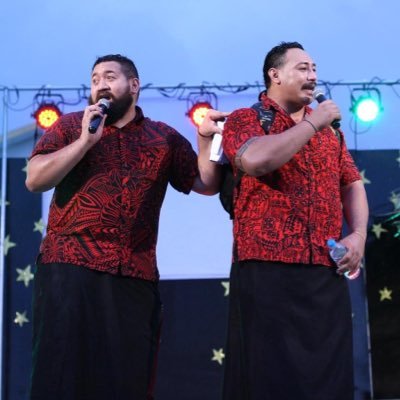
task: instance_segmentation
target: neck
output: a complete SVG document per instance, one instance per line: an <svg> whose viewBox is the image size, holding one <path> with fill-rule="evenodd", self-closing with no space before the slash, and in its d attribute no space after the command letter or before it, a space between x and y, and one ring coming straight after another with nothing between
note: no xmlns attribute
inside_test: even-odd
<svg viewBox="0 0 400 400"><path fill-rule="evenodd" d="M305 112L305 108L304 104L294 103L286 99L279 93L273 90L269 89L268 92L268 97L278 104L281 108L285 110L296 123L299 123L303 119Z"/></svg>

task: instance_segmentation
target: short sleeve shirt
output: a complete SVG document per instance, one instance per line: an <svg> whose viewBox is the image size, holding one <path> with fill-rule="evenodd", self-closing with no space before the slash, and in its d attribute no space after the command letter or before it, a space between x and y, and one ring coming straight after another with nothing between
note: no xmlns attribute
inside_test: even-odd
<svg viewBox="0 0 400 400"><path fill-rule="evenodd" d="M258 260L291 263L320 264L330 266L332 262L329 257L326 244L328 238L339 238L341 234L343 214L341 200L341 188L360 179L360 175L346 147L343 134L330 128L325 128L315 134L306 145L285 164L276 170L261 177L243 176L236 194L234 229L234 236L239 260ZM258 119L257 112L250 108L236 110L229 116L224 126L223 145L224 151L232 164L237 151L251 138L266 135ZM265 96L262 101L265 108L274 110L275 117L268 135L278 135L296 124L291 117L275 102ZM313 109L306 107L306 113L311 113Z"/></svg>
<svg viewBox="0 0 400 400"><path fill-rule="evenodd" d="M145 118L140 108L136 107L136 118L121 129L110 125L105 127L101 138L55 188L50 207L47 233L40 246L40 259L42 263L63 262L84 266L101 271L156 281L159 277L155 253L156 247L160 210L169 182L176 190L186 194L190 192L195 178L198 174L197 157L188 140L166 124ZM63 116L56 125L44 134L36 146L31 157L57 151L78 139L81 133L82 111Z"/></svg>

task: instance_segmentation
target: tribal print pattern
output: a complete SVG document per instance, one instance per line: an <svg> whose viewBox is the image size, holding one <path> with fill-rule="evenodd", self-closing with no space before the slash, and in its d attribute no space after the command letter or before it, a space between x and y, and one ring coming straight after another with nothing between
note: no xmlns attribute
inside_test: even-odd
<svg viewBox="0 0 400 400"><path fill-rule="evenodd" d="M326 249L326 240L331 237L340 238L342 226L342 210L340 188L361 178L352 158L347 149L342 136L340 141L329 127L315 134L309 142L287 163L273 172L261 177L251 177L245 174L241 180L240 189L235 208L234 235L236 241L239 260L250 260L279 261L287 263L310 263L331 266L332 262ZM232 164L237 151L251 138L265 135L255 110L248 108L234 111L228 118L224 127L223 143L224 151ZM269 135L279 134L296 124L287 113L267 96L262 100L266 109L274 108L276 113L274 121L269 131ZM305 113L310 113L312 109L307 107Z"/></svg>
<svg viewBox="0 0 400 400"><path fill-rule="evenodd" d="M155 122L143 117L142 111L137 107L136 119L120 129L113 126L105 127L102 137L55 189L50 208L47 232L40 249L41 263L62 262L86 266L93 269L151 280L159 280L155 252L160 210L169 182L176 190L186 193L190 192L195 177L198 173L197 164L197 156L189 142L172 128L160 122ZM40 139L32 155L55 152L80 137L83 112L67 114Z"/></svg>

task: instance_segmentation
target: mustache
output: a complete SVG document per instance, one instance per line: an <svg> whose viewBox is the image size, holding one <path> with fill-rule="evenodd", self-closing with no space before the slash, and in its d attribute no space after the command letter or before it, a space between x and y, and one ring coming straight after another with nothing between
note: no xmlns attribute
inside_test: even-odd
<svg viewBox="0 0 400 400"><path fill-rule="evenodd" d="M104 98L105 99L109 99L107 100L113 99L113 97L111 93L107 91L102 91L104 92L99 92L96 97L96 101L97 103L100 99Z"/></svg>
<svg viewBox="0 0 400 400"><path fill-rule="evenodd" d="M303 84L302 89L310 90L314 90L316 86L317 85L310 83L308 83L304 85Z"/></svg>

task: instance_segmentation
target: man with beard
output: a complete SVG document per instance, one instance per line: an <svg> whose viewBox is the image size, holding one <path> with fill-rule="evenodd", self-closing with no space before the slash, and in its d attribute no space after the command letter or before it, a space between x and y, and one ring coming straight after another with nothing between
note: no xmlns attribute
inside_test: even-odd
<svg viewBox="0 0 400 400"><path fill-rule="evenodd" d="M226 114L212 112L198 131L199 157L193 150L189 142L165 123L150 121L136 104L140 87L138 73L132 61L120 55L107 55L96 60L92 69L90 105L82 112L75 112L64 116L44 134L36 146L29 161L26 184L29 191L40 192L55 188L50 208L47 233L41 244L35 277L33 307L34 316L33 359L31 400L93 400L152 399L153 387L161 314L161 306L157 284L159 277L155 253L160 208L169 182L177 190L187 194L192 190L206 195L218 192L219 177L217 164L208 161L212 134L219 131L214 120ZM105 98L110 102L109 112L104 117L98 101ZM89 133L89 123L100 116L102 120L95 133Z"/></svg>
<svg viewBox="0 0 400 400"><path fill-rule="evenodd" d="M342 132L331 127L332 121L340 119L340 111L333 101L327 100L317 105L314 110L310 108L317 79L315 63L298 42L283 43L272 49L266 56L263 72L267 91L261 99L262 105L272 119L267 135L262 128L256 110L252 108L236 110L228 118L224 127L223 146L236 174L241 173L242 177L236 189L234 207L234 263L231 270L229 327L224 388L224 400L349 400L353 398L352 337L351 309L347 284L342 273L358 271L364 250L368 215L366 194L360 175L346 147ZM343 213L348 223L349 234L339 241L349 249L337 267L330 258L326 243L329 238L341 239Z"/></svg>

